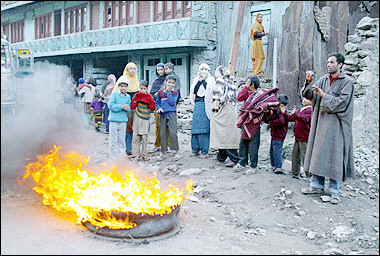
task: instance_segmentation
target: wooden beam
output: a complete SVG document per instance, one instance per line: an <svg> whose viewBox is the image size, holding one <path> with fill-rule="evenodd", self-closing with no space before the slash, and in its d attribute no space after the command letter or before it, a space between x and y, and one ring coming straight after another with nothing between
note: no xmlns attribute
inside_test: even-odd
<svg viewBox="0 0 380 256"><path fill-rule="evenodd" d="M229 68L231 75L235 75L235 71L237 59L237 55L239 47L240 35L241 30L244 16L244 11L246 3L246 1L239 1L237 11L235 28L234 33L233 41L230 54L229 64Z"/></svg>

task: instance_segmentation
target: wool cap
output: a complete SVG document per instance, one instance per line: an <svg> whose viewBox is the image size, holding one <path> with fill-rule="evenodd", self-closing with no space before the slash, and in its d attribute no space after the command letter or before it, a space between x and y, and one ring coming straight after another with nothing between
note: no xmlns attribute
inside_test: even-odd
<svg viewBox="0 0 380 256"><path fill-rule="evenodd" d="M84 78L79 78L78 82L81 84L85 82Z"/></svg>

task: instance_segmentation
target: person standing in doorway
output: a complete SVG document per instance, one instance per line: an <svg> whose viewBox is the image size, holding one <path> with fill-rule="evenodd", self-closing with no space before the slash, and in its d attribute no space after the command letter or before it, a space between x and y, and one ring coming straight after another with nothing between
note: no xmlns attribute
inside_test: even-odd
<svg viewBox="0 0 380 256"><path fill-rule="evenodd" d="M268 34L268 33L264 31L264 27L262 25L263 16L260 12L256 15L256 19L251 29L251 34L250 36L252 40L250 52L250 57L253 63L253 75L256 76L263 77L262 69L265 57L265 54L263 48L262 37Z"/></svg>
<svg viewBox="0 0 380 256"><path fill-rule="evenodd" d="M304 168L311 173L310 185L300 190L304 194L319 194L324 193L324 189L325 177L330 179L328 190L331 195L330 200L331 204L336 204L340 203L340 184L348 177L354 177L353 147L352 126L354 106L354 84L352 80L341 71L345 58L341 53L334 53L328 56L327 65L328 74L321 77L313 86L311 83L313 76L307 73L305 85L301 89L302 96L312 101L313 111L309 139L306 151Z"/></svg>

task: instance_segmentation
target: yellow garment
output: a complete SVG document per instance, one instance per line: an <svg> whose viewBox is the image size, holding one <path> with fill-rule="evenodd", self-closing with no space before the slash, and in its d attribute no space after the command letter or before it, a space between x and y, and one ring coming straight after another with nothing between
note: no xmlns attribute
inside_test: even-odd
<svg viewBox="0 0 380 256"><path fill-rule="evenodd" d="M259 59L254 59L253 62L253 75L256 76L261 74L264 61L264 59L262 58L257 58Z"/></svg>
<svg viewBox="0 0 380 256"><path fill-rule="evenodd" d="M127 92L132 92L130 93L136 92L140 90L140 86L137 74L137 67L135 63L131 62L129 62L126 66L123 72L123 74L117 81L114 87L112 92L119 90L119 86L118 86L120 78L125 78L129 80L128 89L127 87ZM136 68L136 72L135 75L131 76L128 70L129 70L130 67L134 67Z"/></svg>
<svg viewBox="0 0 380 256"><path fill-rule="evenodd" d="M264 59L265 59L265 55L264 53L262 40L258 39L254 40L254 34L257 32L265 32L263 27L259 21L257 19L259 15L263 15L260 13L256 14L256 19L251 29L251 39L253 40L251 44L250 57L252 59L253 65L254 75L257 75L261 73Z"/></svg>

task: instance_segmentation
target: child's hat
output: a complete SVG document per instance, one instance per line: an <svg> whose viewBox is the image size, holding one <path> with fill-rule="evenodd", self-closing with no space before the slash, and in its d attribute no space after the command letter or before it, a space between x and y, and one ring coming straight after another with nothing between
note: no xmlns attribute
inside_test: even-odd
<svg viewBox="0 0 380 256"><path fill-rule="evenodd" d="M84 78L79 78L78 82L81 84L85 82Z"/></svg>
<svg viewBox="0 0 380 256"><path fill-rule="evenodd" d="M119 86L121 83L124 83L128 85L129 83L129 79L128 79L124 77L120 77L118 81Z"/></svg>

